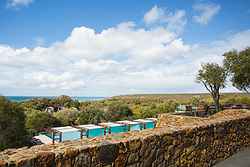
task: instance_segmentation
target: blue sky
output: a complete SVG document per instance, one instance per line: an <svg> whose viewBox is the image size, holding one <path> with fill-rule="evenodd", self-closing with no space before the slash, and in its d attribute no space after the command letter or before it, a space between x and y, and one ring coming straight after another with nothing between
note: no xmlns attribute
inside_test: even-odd
<svg viewBox="0 0 250 167"><path fill-rule="evenodd" d="M169 10L182 9L186 10L188 19L189 17L190 20L195 13L192 8L192 5L201 1L169 0L164 0L146 1L144 2L131 0L123 1L110 0L101 2L97 0L88 1L76 0L73 2L65 0L37 0L27 6L19 6L10 8L6 7L7 0L0 0L0 32L1 30L0 42L8 44L12 46L19 47L27 46L32 47L36 38L43 38L46 42L46 44L50 44L56 41L65 39L74 27L85 25L85 26L93 28L97 31L101 31L106 28L113 26L128 20L136 22L140 26L144 26L142 18L145 13L146 12L155 5ZM236 2L233 0L223 0L219 1L202 1L221 5L222 7L218 15L206 26L201 26L192 22L188 22L187 27L183 34L183 38L188 42L205 42L216 39L219 39L231 33L243 30L250 26L249 17L250 19L250 1L244 0L240 0Z"/></svg>
<svg viewBox="0 0 250 167"><path fill-rule="evenodd" d="M242 49L250 45L250 21L250 1L244 0L235 1L231 0L188 0L172 0L138 1L131 0L121 1L112 0L104 1L93 0L89 1L76 0L72 1L64 0L0 0L0 57L6 57L0 60L1 76L0 93L7 95L57 95L62 94L77 95L108 96L120 94L145 93L159 93L196 92L205 91L194 80L197 69L201 63L212 61L221 62L221 54L227 50L236 49ZM225 91L236 91L229 86Z"/></svg>

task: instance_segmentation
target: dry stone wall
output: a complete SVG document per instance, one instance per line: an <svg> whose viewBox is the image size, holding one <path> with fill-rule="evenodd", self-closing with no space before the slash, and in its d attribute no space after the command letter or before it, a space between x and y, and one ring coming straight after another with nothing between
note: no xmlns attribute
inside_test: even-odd
<svg viewBox="0 0 250 167"><path fill-rule="evenodd" d="M209 118L198 118L169 115L161 115L159 119L158 127L152 130L146 130L139 132L133 132L109 136L103 138L85 139L77 141L65 142L53 145L42 145L29 148L12 149L6 150L0 153L0 167L71 167L69 166L78 167L84 166L89 167L100 167L104 166L108 167L115 166L120 167L124 166L135 167L167 166L172 167L200 167L212 166L217 162L227 158L241 149L250 146L250 112L244 111L240 112L236 111L226 111Z"/></svg>

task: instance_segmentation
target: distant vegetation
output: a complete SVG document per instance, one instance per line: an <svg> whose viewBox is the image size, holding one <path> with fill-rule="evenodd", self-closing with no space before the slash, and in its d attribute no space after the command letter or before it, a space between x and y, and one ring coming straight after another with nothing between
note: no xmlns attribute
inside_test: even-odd
<svg viewBox="0 0 250 167"><path fill-rule="evenodd" d="M0 150L12 147L17 147L28 144L28 140L34 135L51 127L58 126L63 126L79 124L97 123L101 122L150 117L156 117L157 114L164 113L174 112L177 105L180 104L191 104L195 105L204 104L209 105L213 104L213 101L209 94L156 94L154 95L142 95L120 96L116 96L105 100L86 102L79 102L74 100L67 96L63 96L53 99L47 99L43 98L39 99L34 99L18 103L8 101L5 97L0 97ZM226 93L221 95L221 104L229 104L233 103L248 104L250 105L250 96L242 93ZM46 112L46 108L51 106L58 107L60 111L55 110L54 112Z"/></svg>
<svg viewBox="0 0 250 167"><path fill-rule="evenodd" d="M209 92L208 94L168 94L117 96L108 99L97 101L85 102L81 102L74 100L68 96L60 96L53 99L43 98L39 98L17 103L15 102L11 102L4 97L0 97L0 151L6 148L17 147L27 145L30 138L31 137L48 128L56 126L63 126L81 124L98 123L102 122L151 117L155 117L159 114L164 113L174 112L178 104L205 105L215 104L218 111L220 105L233 103L236 104L246 104L250 105L249 85L250 61L249 48L240 52L233 51L224 54L225 59L223 67L213 63L203 65L199 71L196 79L205 86ZM226 76L230 76L229 77L235 87L247 93L227 93L221 94L220 89L226 86Z"/></svg>

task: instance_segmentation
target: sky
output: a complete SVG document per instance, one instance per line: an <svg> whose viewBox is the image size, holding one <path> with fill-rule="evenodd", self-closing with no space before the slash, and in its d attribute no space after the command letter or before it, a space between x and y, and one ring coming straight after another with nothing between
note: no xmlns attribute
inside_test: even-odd
<svg viewBox="0 0 250 167"><path fill-rule="evenodd" d="M95 0L76 0L72 1L66 0L0 0L0 95L12 95L55 96L63 94L74 96L111 96L125 94L158 93L187 93L206 92L203 86L195 82L195 77L201 64L209 62L222 63L223 53L233 49L240 50L250 46L250 0L154 0L142 1L128 0L124 1L110 0L103 1ZM238 91L228 82L224 92Z"/></svg>

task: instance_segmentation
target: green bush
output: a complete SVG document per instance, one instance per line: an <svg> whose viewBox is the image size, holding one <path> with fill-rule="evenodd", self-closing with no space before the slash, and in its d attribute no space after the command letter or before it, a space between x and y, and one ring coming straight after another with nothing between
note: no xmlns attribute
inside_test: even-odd
<svg viewBox="0 0 250 167"><path fill-rule="evenodd" d="M132 111L129 107L129 106L125 104L116 103L113 103L109 104L109 105L107 109L107 114L109 118L109 120L113 121L117 121L126 119L130 119L133 115Z"/></svg>
<svg viewBox="0 0 250 167"><path fill-rule="evenodd" d="M101 122L106 119L105 113L102 111L98 109L94 108L90 108L84 111L81 111L78 115L78 117L76 121L77 124L97 124Z"/></svg>
<svg viewBox="0 0 250 167"><path fill-rule="evenodd" d="M2 150L6 148L15 147L21 146L26 143L27 139L27 133L25 129L25 115L22 108L17 104L9 101L5 98L4 97L0 97L0 146L0 150Z"/></svg>
<svg viewBox="0 0 250 167"><path fill-rule="evenodd" d="M28 131L36 132L36 133L44 130L44 129L56 126L61 126L60 121L54 117L50 114L45 112L39 111L30 111L32 112L28 112L26 122L26 128L30 130Z"/></svg>
<svg viewBox="0 0 250 167"><path fill-rule="evenodd" d="M79 111L74 109L65 109L58 112L56 112L52 115L60 121L63 126L67 126L70 125L75 124L75 120L76 121L79 114Z"/></svg>

